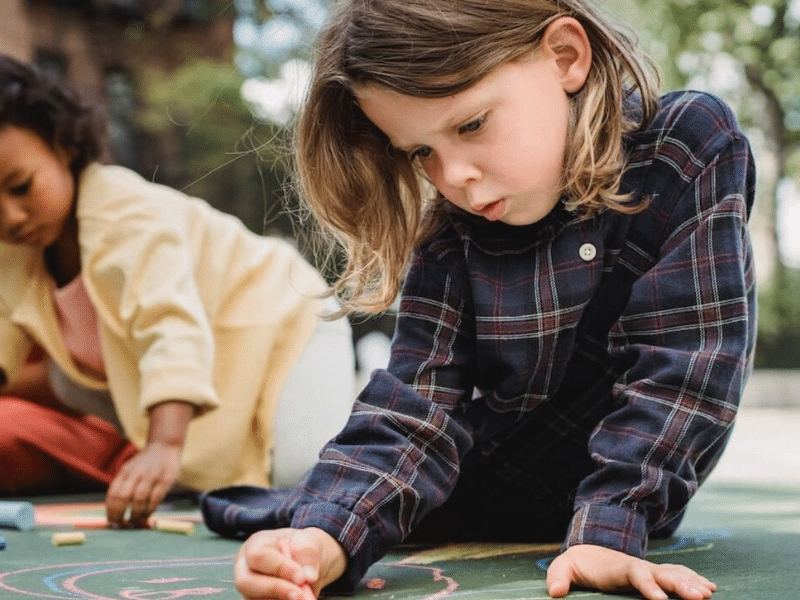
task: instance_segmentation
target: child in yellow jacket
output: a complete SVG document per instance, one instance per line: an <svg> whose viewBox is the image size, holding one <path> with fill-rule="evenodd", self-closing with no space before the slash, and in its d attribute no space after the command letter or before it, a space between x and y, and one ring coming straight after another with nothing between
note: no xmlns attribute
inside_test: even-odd
<svg viewBox="0 0 800 600"><path fill-rule="evenodd" d="M141 525L176 483L198 491L222 485L289 483L315 460L318 448L342 426L352 402L354 360L347 321L324 322L321 294L327 289L321 277L289 243L249 233L240 221L176 190L149 182L123 167L99 164L102 142L95 111L68 88L27 65L0 56L0 387L2 393L21 375L32 348L44 349L49 383L64 406L45 407L20 400L0 402L0 466L4 466L0 494L19 494L41 489L55 473L108 484L107 511L111 523ZM287 420L303 422L307 428L305 448L272 448L278 410ZM293 394L283 388L288 378L307 388ZM273 451L284 471L274 473Z"/></svg>

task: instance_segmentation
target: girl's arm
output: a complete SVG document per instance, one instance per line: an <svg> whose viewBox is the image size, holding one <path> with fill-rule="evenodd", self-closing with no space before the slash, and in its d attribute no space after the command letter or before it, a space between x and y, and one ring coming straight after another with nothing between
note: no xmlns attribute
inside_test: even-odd
<svg viewBox="0 0 800 600"><path fill-rule="evenodd" d="M126 402L137 401L137 406L117 406L118 412L130 415L148 410L165 400L178 399L195 404L199 412L214 409L220 404L213 380L214 340L209 317L198 287L193 245L190 239L191 215L187 198L176 191L150 184L126 169L94 165L83 174L77 210L84 281L99 318L112 337L123 344L130 357L136 357L137 363L130 373L138 377L138 397L133 400L126 394Z"/></svg>
<svg viewBox="0 0 800 600"><path fill-rule="evenodd" d="M649 232L666 231L669 235L654 256L655 264L634 283L624 311L610 331L609 354L624 368L613 389L617 408L600 421L588 444L597 469L578 486L575 502L576 511L564 546L568 549L552 565L551 590L562 596L571 584L604 589L613 581L641 574L648 536L663 537L675 531L690 499L716 463L728 439L751 362L755 336L755 288L752 251L746 226L753 199L754 166L747 142L730 123L732 118L707 98L673 113L686 115L686 124L674 123L658 138L667 150L651 162L649 184L657 195L648 211ZM677 589L680 574L669 570L670 576L660 587L663 592L694 600L714 589L699 578L681 592ZM649 576L627 581L627 589L637 589L651 599L664 595L646 592L665 570L645 562ZM610 551L601 569L592 567L597 547ZM689 141L692 132L701 139L695 145Z"/></svg>
<svg viewBox="0 0 800 600"><path fill-rule="evenodd" d="M455 486L463 456L473 444L469 429L452 416L461 402L471 399L474 373L474 334L469 292L464 278L450 272L451 265L433 253L418 257L407 278L388 370L376 370L355 402L349 419L342 431L322 449L320 459L304 480L291 491L291 498L279 490L254 491L265 510L249 511L247 505L225 495L206 494L201 502L208 527L219 534L238 537L249 532L261 538L260 530L290 527L300 530L314 528L324 531L342 547L348 563L330 589L352 590L371 565L403 539L429 511L443 503ZM237 585L258 575L249 569L237 571ZM319 566L335 571L333 564L323 563ZM245 555L258 546L246 545Z"/></svg>
<svg viewBox="0 0 800 600"><path fill-rule="evenodd" d="M148 518L155 510L174 484L179 472L181 455L189 423L195 412L195 406L191 403L176 400L162 402L152 407L149 412L150 424L148 439L146 446L123 466L110 484L106 497L106 506L108 519L111 524L119 526L130 524L136 527L145 526ZM128 509L130 513L126 519Z"/></svg>

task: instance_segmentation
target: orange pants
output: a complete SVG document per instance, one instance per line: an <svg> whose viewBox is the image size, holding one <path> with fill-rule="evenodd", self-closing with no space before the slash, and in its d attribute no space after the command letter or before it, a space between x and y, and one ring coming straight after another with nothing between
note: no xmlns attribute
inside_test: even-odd
<svg viewBox="0 0 800 600"><path fill-rule="evenodd" d="M13 496L94 491L105 489L123 464L138 452L136 447L118 433L114 427L102 419L70 410L49 408L29 401L10 397L0 397L0 496Z"/></svg>

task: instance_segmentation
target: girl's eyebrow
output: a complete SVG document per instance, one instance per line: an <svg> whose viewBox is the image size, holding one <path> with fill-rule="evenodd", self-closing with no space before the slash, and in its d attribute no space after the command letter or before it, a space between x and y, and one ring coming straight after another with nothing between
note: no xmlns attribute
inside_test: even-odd
<svg viewBox="0 0 800 600"><path fill-rule="evenodd" d="M407 154L412 152L422 146L425 146L425 144L413 144L406 146L397 145L393 143L390 138L389 141L393 148L399 152Z"/></svg>
<svg viewBox="0 0 800 600"><path fill-rule="evenodd" d="M12 181L18 178L21 171L18 169L13 169L13 170L2 175L0 175L0 186L7 186L9 181Z"/></svg>
<svg viewBox="0 0 800 600"><path fill-rule="evenodd" d="M472 101L465 108L461 107L456 111L433 132L435 134L446 133L458 130L460 127L481 117L489 110L488 101L484 98L481 102ZM408 153L413 151L420 147L427 145L427 143L395 144L387 134L389 141L395 149L401 152Z"/></svg>

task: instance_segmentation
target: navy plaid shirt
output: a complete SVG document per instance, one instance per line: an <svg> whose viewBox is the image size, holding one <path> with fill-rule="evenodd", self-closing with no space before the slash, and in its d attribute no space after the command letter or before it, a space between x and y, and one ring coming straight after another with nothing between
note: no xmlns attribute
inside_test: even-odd
<svg viewBox="0 0 800 600"><path fill-rule="evenodd" d="M627 140L630 159L623 190L650 201L646 209L630 216L609 210L592 219L580 219L559 206L541 222L519 227L485 221L452 208L442 231L416 254L404 285L389 369L376 371L356 402L347 426L326 448L308 478L288 495L257 491L251 498L204 509L211 528L240 537L257 529L285 526L322 528L341 541L350 559L344 583L355 584L366 570L451 495L466 464L491 454L514 431L535 439L537 423L547 418L553 427L582 440L591 469L580 473L569 498L571 519L564 546L589 542L643 557L649 534L673 531L693 493L715 463L724 447L750 366L755 334L755 288L747 222L754 194L754 166L749 146L729 109L716 98L695 91L666 94L652 126Z"/></svg>

